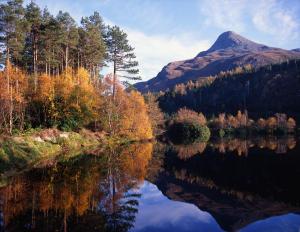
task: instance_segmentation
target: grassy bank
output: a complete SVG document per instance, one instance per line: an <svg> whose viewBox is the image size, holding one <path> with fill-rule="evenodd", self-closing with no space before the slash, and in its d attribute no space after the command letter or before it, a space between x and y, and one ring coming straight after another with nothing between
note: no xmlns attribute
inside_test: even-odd
<svg viewBox="0 0 300 232"><path fill-rule="evenodd" d="M43 160L52 159L58 156L68 157L93 148L102 144L104 139L104 136L98 133L93 133L86 130L82 130L78 132L64 132L54 129L45 129L47 130L33 131L10 137L4 137L0 138L0 167L1 173L6 173L12 170L20 170L26 167L31 166Z"/></svg>

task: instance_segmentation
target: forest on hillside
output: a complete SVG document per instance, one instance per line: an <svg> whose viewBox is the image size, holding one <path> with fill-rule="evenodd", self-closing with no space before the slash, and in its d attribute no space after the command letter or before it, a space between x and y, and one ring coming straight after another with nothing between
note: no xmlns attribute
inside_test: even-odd
<svg viewBox="0 0 300 232"><path fill-rule="evenodd" d="M300 112L300 60L289 60L282 63L265 66L257 69L251 68L251 66L239 67L234 70L222 72L216 76L175 86L172 90L164 93L159 93L158 100L160 106L163 112L170 114L177 112L181 108L185 107L209 115L216 115L220 113L236 113L238 110L247 111L256 118L263 116L269 116L277 112L281 112L298 117Z"/></svg>

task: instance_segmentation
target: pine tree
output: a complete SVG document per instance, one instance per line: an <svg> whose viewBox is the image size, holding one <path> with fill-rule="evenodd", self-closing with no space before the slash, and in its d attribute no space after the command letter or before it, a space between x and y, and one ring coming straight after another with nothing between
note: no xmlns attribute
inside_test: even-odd
<svg viewBox="0 0 300 232"><path fill-rule="evenodd" d="M32 1L26 8L25 15L26 21L28 25L28 31L27 44L26 46L28 50L25 54L29 55L32 61L30 67L30 71L34 73L34 89L36 92L37 88L37 76L38 70L39 48L39 44L41 40L40 38L41 36L41 29L40 31L42 19L41 11L38 5L37 5Z"/></svg>
<svg viewBox="0 0 300 232"><path fill-rule="evenodd" d="M44 9L42 20L41 36L42 50L42 57L45 68L45 71L49 76L52 72L53 76L57 71L60 63L59 52L61 44L61 34L59 22L49 13L47 9Z"/></svg>
<svg viewBox="0 0 300 232"><path fill-rule="evenodd" d="M113 97L115 97L116 85L117 73L122 73L117 75L120 77L123 77L127 79L136 80L142 79L138 76L136 76L139 72L138 68L137 70L138 63L135 59L136 57L134 53L134 48L129 45L127 37L127 34L123 31L117 26L112 26L114 27L109 27L106 35L107 53L107 57L108 61L113 63Z"/></svg>
<svg viewBox="0 0 300 232"><path fill-rule="evenodd" d="M16 65L20 65L22 58L22 53L24 46L25 35L24 24L24 9L22 5L24 1L20 0L10 0L5 4L0 4L0 42L2 42L4 46L5 57L7 62L10 60Z"/></svg>
<svg viewBox="0 0 300 232"><path fill-rule="evenodd" d="M78 40L79 39L78 30L75 21L70 15L69 13L60 11L57 16L57 20L60 26L61 38L60 36L61 42L60 40L62 53L62 58L61 64L64 64L64 68L67 69L69 65L70 60L72 60L70 56L70 54L73 50L77 48Z"/></svg>
<svg viewBox="0 0 300 232"><path fill-rule="evenodd" d="M103 40L104 28L103 20L102 19L98 12L94 12L93 16L83 18L81 22L81 27L79 31L80 35L80 40L78 48L78 66L82 66L89 70L93 77L99 74L100 69L103 65L105 54L105 44Z"/></svg>

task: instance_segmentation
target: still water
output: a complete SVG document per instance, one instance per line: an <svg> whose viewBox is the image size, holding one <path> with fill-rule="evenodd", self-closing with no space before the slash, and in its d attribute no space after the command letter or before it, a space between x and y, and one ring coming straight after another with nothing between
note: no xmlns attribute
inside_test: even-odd
<svg viewBox="0 0 300 232"><path fill-rule="evenodd" d="M300 231L300 190L299 186L300 172L300 143L294 137L282 138L257 138L245 140L237 139L230 139L182 145L176 145L159 142L135 144L119 147L91 151L67 159L62 156L36 163L30 167L18 167L1 173L0 200L0 231L74 231L159 232L176 231L180 232L209 231L243 231L247 232L258 231Z"/></svg>

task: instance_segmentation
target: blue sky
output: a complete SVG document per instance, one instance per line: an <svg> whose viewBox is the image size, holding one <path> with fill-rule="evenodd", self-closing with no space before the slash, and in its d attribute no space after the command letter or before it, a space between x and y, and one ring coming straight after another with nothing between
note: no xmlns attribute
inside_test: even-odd
<svg viewBox="0 0 300 232"><path fill-rule="evenodd" d="M81 17L90 15L95 11L99 11L107 24L116 24L123 28L128 34L131 45L135 47L138 60L140 64L140 73L144 80L154 77L160 71L163 66L172 61L191 58L201 51L208 49L210 45L214 42L218 35L225 31L232 30L252 40L268 45L287 49L300 48L300 0L183 0L35 0L36 3L42 7L48 6L49 11L55 14L60 10L67 11L79 22ZM30 0L25 1L27 4Z"/></svg>

